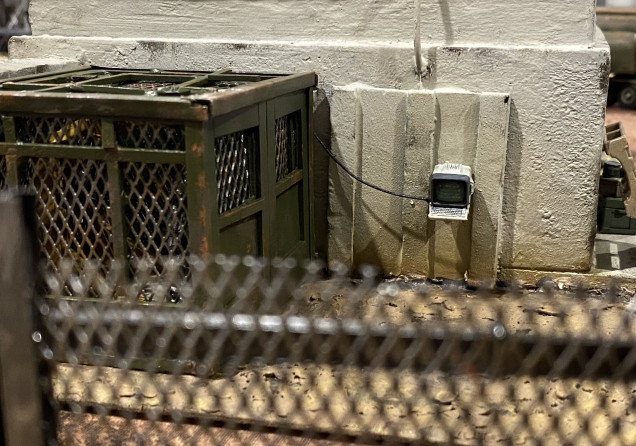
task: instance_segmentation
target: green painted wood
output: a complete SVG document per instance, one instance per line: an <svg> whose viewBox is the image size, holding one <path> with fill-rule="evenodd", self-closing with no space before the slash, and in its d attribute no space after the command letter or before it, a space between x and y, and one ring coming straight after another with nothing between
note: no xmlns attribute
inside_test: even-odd
<svg viewBox="0 0 636 446"><path fill-rule="evenodd" d="M139 95L70 93L52 93L34 92L27 96L23 92L3 91L0 94L0 113L13 115L32 114L51 114L65 116L91 116L154 119L168 119L182 121L203 121L209 118L205 104L199 104L177 97Z"/></svg>
<svg viewBox="0 0 636 446"><path fill-rule="evenodd" d="M108 180L107 184L109 196L113 251L114 259L124 262L128 261L127 260L128 249L126 241L127 234L124 216L124 209L125 203L122 194L123 184L117 154L117 148L113 122L112 120L102 119L102 139L104 146L104 152L109 159L107 162L107 170Z"/></svg>
<svg viewBox="0 0 636 446"><path fill-rule="evenodd" d="M203 126L197 123L188 123L186 127L186 154L187 188L188 224L190 251L199 254L209 254L208 240L209 224L209 180L206 176L204 156L206 139Z"/></svg>
<svg viewBox="0 0 636 446"><path fill-rule="evenodd" d="M266 199L265 201L262 197L248 202L245 204L220 215L219 220L219 226L221 230L239 221L254 215L264 212Z"/></svg>
<svg viewBox="0 0 636 446"><path fill-rule="evenodd" d="M7 185L15 187L20 185L19 173L22 167L23 160L18 155L16 147L16 136L14 118L10 116L2 116L3 127L5 134L5 138L6 144L4 144L6 158L5 158L7 173L6 179Z"/></svg>
<svg viewBox="0 0 636 446"><path fill-rule="evenodd" d="M206 223L204 229L204 236L207 241L205 253L214 254L219 253L221 237L220 234L220 219L217 202L218 188L216 175L217 167L215 149L215 140L223 129L216 126L211 119L204 123L204 139L203 166L205 177L205 182L204 211L206 218Z"/></svg>
<svg viewBox="0 0 636 446"><path fill-rule="evenodd" d="M139 70L118 70L91 68L24 78L16 82L3 83L0 92L0 111L8 137L6 142L0 144L0 154L5 155L12 172L7 180L18 183L26 160L31 157L102 160L106 162L115 258L124 260L128 258L126 208L127 197L122 196L123 186L122 163L185 164L189 252L200 254L234 253L271 257L278 255L304 259L311 255L310 149L311 145L311 89L317 81L313 72L289 76L237 74L226 68L213 73L187 72L143 72ZM218 206L217 155L215 144L218 138L250 129L257 129L257 155L250 178L256 196L237 207L221 214ZM101 147L88 147L59 144L16 144L14 116L61 117L101 119ZM185 126L185 151L174 151L118 147L114 123L121 120L149 120ZM295 163L299 167L277 182L276 175L276 119L295 112L300 114L301 163ZM169 89L194 88L204 92L207 84L213 81L236 81L249 83L228 91L184 96L149 95L141 90L113 86L113 83L140 80L166 81L175 83ZM6 91L17 87L24 88L24 92ZM34 93L30 88L41 89Z"/></svg>
<svg viewBox="0 0 636 446"><path fill-rule="evenodd" d="M262 219L263 256L267 258L273 258L276 254L276 248L274 244L276 199L275 194L275 148L275 120L269 103L262 102L259 107L259 111L261 120L260 130L261 129L260 149L261 157L261 185L265 202L265 206Z"/></svg>

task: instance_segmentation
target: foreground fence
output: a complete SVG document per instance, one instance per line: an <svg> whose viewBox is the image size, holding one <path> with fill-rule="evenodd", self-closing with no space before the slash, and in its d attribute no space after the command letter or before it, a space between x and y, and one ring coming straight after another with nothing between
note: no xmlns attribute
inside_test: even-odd
<svg viewBox="0 0 636 446"><path fill-rule="evenodd" d="M176 259L167 262L163 277L155 277L150 263L138 261L134 272L116 263L105 268L87 262L79 273L71 264L43 276L40 284L25 265L34 249L17 237L20 218L7 218L8 201L0 204L0 256L15 259L0 268L0 301L4 308L0 322L0 375L5 434L9 444L170 444L308 444L360 443L365 444L634 444L636 438L636 329L632 289L610 287L606 290L588 289L577 283L545 280L536 288L471 289L407 278L379 279L370 267L352 274L345 268L272 260L271 269L261 259L224 257ZM14 202L12 215L20 215ZM29 313L29 298L35 311Z"/></svg>
<svg viewBox="0 0 636 446"><path fill-rule="evenodd" d="M3 0L0 4L0 51L6 51L10 37L17 35L23 35L31 33L28 17L29 0Z"/></svg>

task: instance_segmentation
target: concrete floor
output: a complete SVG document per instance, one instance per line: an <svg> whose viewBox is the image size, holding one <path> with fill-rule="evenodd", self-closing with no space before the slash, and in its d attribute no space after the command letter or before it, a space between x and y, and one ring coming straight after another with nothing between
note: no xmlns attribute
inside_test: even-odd
<svg viewBox="0 0 636 446"><path fill-rule="evenodd" d="M634 277L636 280L636 235L625 235L603 234L598 233L595 242L594 265L595 269L600 272L620 272L620 274Z"/></svg>

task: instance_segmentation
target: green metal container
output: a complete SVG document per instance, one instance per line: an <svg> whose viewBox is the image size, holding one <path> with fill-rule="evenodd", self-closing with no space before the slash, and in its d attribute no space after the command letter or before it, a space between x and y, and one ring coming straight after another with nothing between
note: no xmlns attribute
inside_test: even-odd
<svg viewBox="0 0 636 446"><path fill-rule="evenodd" d="M636 219L629 218L626 214L623 198L609 197L600 196L599 201L599 220L598 224L600 233L613 234L622 234L631 235L636 234Z"/></svg>
<svg viewBox="0 0 636 446"><path fill-rule="evenodd" d="M273 257L309 258L311 253L309 169L311 152L312 90L316 83L316 74L280 75L239 74L226 69L212 73L196 72L167 72L86 67L75 70L11 79L0 83L0 189L13 185L24 185L36 190L42 251L50 268L59 269L61 258L71 258L79 268L89 258L106 264L113 259L147 258L152 262L153 274L162 274L164 258L221 253Z"/></svg>

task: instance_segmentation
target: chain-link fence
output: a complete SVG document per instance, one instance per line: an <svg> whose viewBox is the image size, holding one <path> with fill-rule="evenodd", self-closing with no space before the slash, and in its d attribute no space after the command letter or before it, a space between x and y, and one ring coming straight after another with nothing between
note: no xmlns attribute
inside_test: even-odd
<svg viewBox="0 0 636 446"><path fill-rule="evenodd" d="M0 52L7 51L8 42L11 36L30 34L31 30L28 18L28 14L29 0L0 0Z"/></svg>
<svg viewBox="0 0 636 446"><path fill-rule="evenodd" d="M354 444L634 444L636 440L636 335L634 290L622 287L590 289L577 282L544 279L535 287L508 286L494 289L472 289L456 283L435 282L406 277L380 278L371 267L352 272L345 267L254 259L218 256L206 259L165 260L161 276L143 258L131 268L116 263L106 266L87 262L79 273L71 261L34 282L35 329L24 329L30 314L19 316L17 293L29 291L16 271L21 262L0 268L0 303L13 312L0 317L0 335L13 326L14 338L29 337L36 353L31 360L39 374L32 387L43 394L37 422L46 421L48 443L73 444ZM24 350L14 349L16 363L0 337L0 359L5 419L18 416L9 403L24 404L26 397L13 395L7 362L20 369L21 393L29 381ZM15 225L9 236L0 237L0 256L7 259L7 239L17 244ZM5 232L13 226L0 207ZM32 423L27 435L40 426Z"/></svg>

